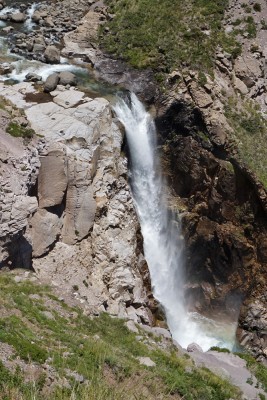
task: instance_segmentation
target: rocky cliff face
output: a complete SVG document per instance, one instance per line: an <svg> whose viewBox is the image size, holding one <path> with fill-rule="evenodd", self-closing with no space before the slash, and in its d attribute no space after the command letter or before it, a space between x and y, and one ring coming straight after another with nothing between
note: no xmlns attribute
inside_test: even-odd
<svg viewBox="0 0 267 400"><path fill-rule="evenodd" d="M143 283L141 272L145 265L139 241L139 228L127 180L127 161L121 153L123 136L112 116L111 107L107 100L99 98L93 100L77 90L68 90L60 87L52 95L50 102L40 104L24 103L25 114L31 127L41 138L34 138L26 144L2 131L1 136L7 145L2 151L3 190L4 194L1 224L2 266L33 268L43 280L51 281L56 285L63 285L87 305L88 313L98 313L106 310L112 314L129 317L140 322L150 323L152 317L146 306L147 299ZM11 87L2 85L2 92L14 105L17 100L17 95L22 84ZM23 84L24 94L34 90L31 84Z"/></svg>
<svg viewBox="0 0 267 400"><path fill-rule="evenodd" d="M266 355L266 317L265 313L266 253L265 237L267 232L265 175L261 166L265 165L262 149L266 132L264 113L266 108L265 67L265 55L262 43L267 31L261 28L260 21L266 13L266 5L262 3L260 11L252 13L255 20L255 36L251 37L240 29L239 39L242 44L242 55L235 59L218 49L213 78L207 74L204 82L200 85L197 72L187 70L171 72L165 83L166 91L164 95L159 96L157 123L161 139L165 169L173 194L172 204L183 211L183 226L187 248L186 254L187 264L187 297L193 309L198 309L205 313L226 310L238 315L240 309L238 336L241 344L254 352L262 360ZM238 15L243 6L237 2L232 2L226 15L225 27L228 31L234 28ZM244 29L246 19L240 21Z"/></svg>

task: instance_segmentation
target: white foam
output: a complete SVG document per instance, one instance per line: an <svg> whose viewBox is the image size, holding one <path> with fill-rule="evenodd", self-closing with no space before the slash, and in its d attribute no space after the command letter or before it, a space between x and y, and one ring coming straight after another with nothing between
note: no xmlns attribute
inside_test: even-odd
<svg viewBox="0 0 267 400"><path fill-rule="evenodd" d="M0 12L0 16L2 15L11 14L19 12L19 9L18 8L10 7L7 7L3 8Z"/></svg>
<svg viewBox="0 0 267 400"><path fill-rule="evenodd" d="M32 16L35 11L37 7L37 5L38 4L34 3L27 9L27 18L25 22L24 23L25 28L29 31L31 31L34 26L36 25L32 20Z"/></svg>
<svg viewBox="0 0 267 400"><path fill-rule="evenodd" d="M83 68L74 66L69 64L53 64L55 65L46 64L33 60L29 61L21 57L21 59L12 62L10 63L14 66L14 70L9 74L4 76L0 76L0 80L8 80L12 79L12 80L20 82L24 81L25 77L28 73L34 73L41 76L43 81L45 81L49 75L55 72L70 71L74 72L77 71L85 71Z"/></svg>

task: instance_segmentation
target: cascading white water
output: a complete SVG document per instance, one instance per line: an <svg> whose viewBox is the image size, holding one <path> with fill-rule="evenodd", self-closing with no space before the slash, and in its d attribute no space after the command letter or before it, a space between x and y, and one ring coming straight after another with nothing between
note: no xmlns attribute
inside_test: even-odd
<svg viewBox="0 0 267 400"><path fill-rule="evenodd" d="M118 118L125 127L130 153L131 164L130 173L132 193L139 218L144 242L144 251L150 273L154 296L163 306L166 316L168 325L173 337L181 346L185 347L192 342L197 342L206 352L211 346L220 345L231 347L234 339L235 326L232 327L229 340L220 336L214 327L210 333L210 327L216 323L195 313L193 314L188 313L184 302L182 249L183 243L180 233L177 217L168 210L164 185L156 152L156 134L154 122L141 103L134 94L131 94L130 105L120 98L114 108Z"/></svg>
<svg viewBox="0 0 267 400"><path fill-rule="evenodd" d="M14 7L12 7L6 6L8 7L4 7L1 11L0 9L0 16L3 15L15 13L19 12L19 9Z"/></svg>
<svg viewBox="0 0 267 400"><path fill-rule="evenodd" d="M17 61L11 61L10 63L14 68L10 73L0 77L0 81L10 80L11 79L20 82L25 80L25 76L29 73L35 73L40 76L45 81L48 76L53 73L56 72L70 71L75 72L84 72L85 70L84 68L80 67L70 64L45 64L35 60L28 60L21 56L15 55ZM12 56L10 54L10 59Z"/></svg>
<svg viewBox="0 0 267 400"><path fill-rule="evenodd" d="M24 21L24 25L28 31L32 31L31 30L35 24L33 20L32 21L32 17L34 13L37 8L37 4L35 3L33 3L27 10L27 18L25 22Z"/></svg>

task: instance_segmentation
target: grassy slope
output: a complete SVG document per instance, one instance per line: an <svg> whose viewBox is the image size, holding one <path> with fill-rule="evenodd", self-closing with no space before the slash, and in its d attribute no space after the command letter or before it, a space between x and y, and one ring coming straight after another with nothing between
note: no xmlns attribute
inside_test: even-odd
<svg viewBox="0 0 267 400"><path fill-rule="evenodd" d="M218 44L222 45L228 51L236 55L240 50L233 36L227 36L221 28L221 23L228 0L137 0L105 0L110 7L110 12L115 13L115 17L108 25L110 32L102 36L102 43L108 51L126 60L136 68L151 67L160 72L167 72L182 65L206 70L211 70L214 60L214 52Z"/></svg>
<svg viewBox="0 0 267 400"><path fill-rule="evenodd" d="M160 81L164 78L164 74L174 69L187 67L199 71L200 76L204 76L203 72L208 72L212 75L215 50L220 46L235 58L241 51L241 45L236 42L236 36L245 30L250 38L254 38L256 34L256 27L252 14L252 7L244 7L244 17L235 21L236 29L228 36L222 28L222 22L229 0L111 0L106 0L111 12L116 16L107 25L110 30L100 37L103 47L109 52L125 60L133 66L140 68L152 67ZM226 116L235 133L234 138L235 146L238 150L240 156L257 176L267 189L266 159L267 153L265 144L266 136L266 123L258 111L250 104L246 104L239 110L231 99L226 106ZM101 34L106 26L102 26ZM242 23L243 28L239 29Z"/></svg>
<svg viewBox="0 0 267 400"><path fill-rule="evenodd" d="M232 139L240 157L257 176L263 185L267 188L267 167L266 169L267 151L266 141L267 133L267 123L259 110L259 106L251 101L243 101L242 105L236 98L230 98L228 102L225 106L225 114L231 127L233 128L234 134Z"/></svg>
<svg viewBox="0 0 267 400"><path fill-rule="evenodd" d="M0 361L0 398L4 400L25 399L95 399L124 399L127 392L127 399L199 399L207 400L240 399L238 391L228 383L205 369L196 369L188 358L178 354L177 350L170 344L167 350L163 351L159 345L159 340L140 332L142 339L138 341L135 334L127 330L122 320L112 318L105 314L92 318L83 315L80 309L73 309L57 299L51 292L49 288L26 281L15 283L11 275L0 273L0 352L4 342L14 347L14 355L8 358L14 368L18 364L16 371L11 372ZM31 381L28 375L23 372L28 365L41 367L41 373ZM156 363L156 367L148 368L139 364L137 357L148 356ZM53 371L55 386L47 392L47 380L45 371ZM78 384L75 379L68 377L71 371L83 375L86 383ZM47 309L53 316L53 320L46 315ZM62 382L68 382L67 386L62 385ZM42 367L45 362L46 368Z"/></svg>

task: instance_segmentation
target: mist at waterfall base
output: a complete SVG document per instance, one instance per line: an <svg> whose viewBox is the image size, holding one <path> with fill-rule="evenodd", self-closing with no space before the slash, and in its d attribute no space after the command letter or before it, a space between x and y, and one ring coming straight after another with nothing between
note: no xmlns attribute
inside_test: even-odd
<svg viewBox="0 0 267 400"><path fill-rule="evenodd" d="M154 297L158 300L164 309L168 325L173 338L185 349L192 342L199 344L205 352L212 346L226 347L232 350L235 340L236 324L219 322L205 317L195 312L188 313L184 298L183 262L182 258L183 248L183 240L180 233L178 216L172 213L167 207L166 200L165 184L161 174L159 161L156 152L156 132L154 122L150 115L135 95L131 94L129 102L119 98L114 108L116 115L125 128L131 159L130 173L131 189L140 223L144 242L144 253L149 268Z"/></svg>

